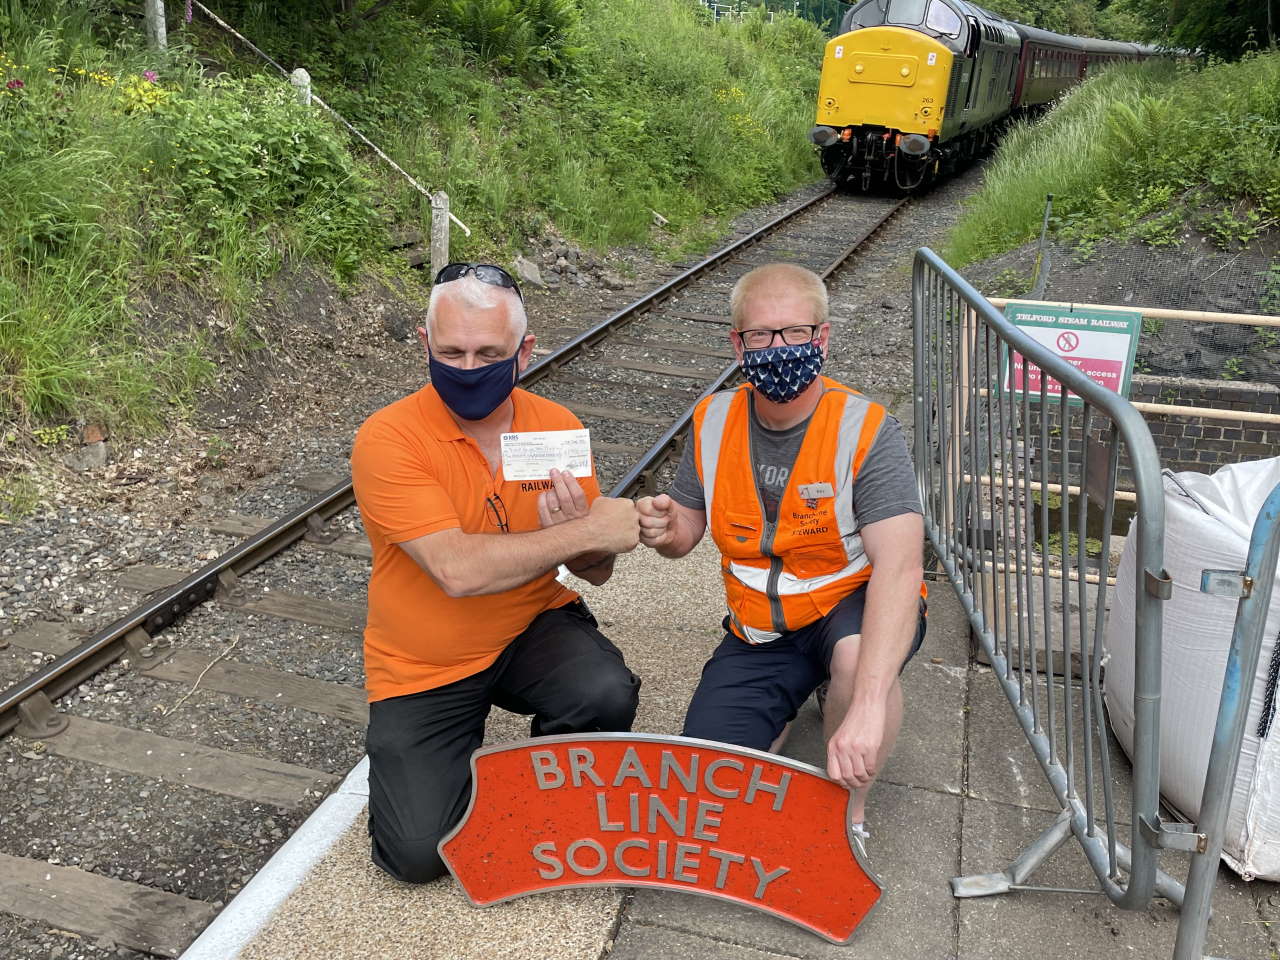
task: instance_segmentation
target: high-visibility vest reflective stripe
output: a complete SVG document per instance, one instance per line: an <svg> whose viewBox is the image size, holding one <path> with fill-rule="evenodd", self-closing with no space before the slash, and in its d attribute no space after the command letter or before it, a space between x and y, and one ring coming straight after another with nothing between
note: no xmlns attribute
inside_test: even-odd
<svg viewBox="0 0 1280 960"><path fill-rule="evenodd" d="M719 549L730 619L736 633L750 642L763 643L819 619L870 577L871 566L864 552L853 509L852 490L859 470L883 423L885 408L823 376L824 391L811 418L779 504L776 521L768 522L756 481L756 470L750 448L749 385L716 394L700 403L694 418L695 461L702 483L710 532Z"/></svg>

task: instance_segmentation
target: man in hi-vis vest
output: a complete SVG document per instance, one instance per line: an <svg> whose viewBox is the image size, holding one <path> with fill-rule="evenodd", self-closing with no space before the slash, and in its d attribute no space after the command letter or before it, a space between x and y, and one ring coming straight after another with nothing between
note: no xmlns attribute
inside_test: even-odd
<svg viewBox="0 0 1280 960"><path fill-rule="evenodd" d="M669 493L639 500L641 542L674 559L686 555L708 528L719 551L728 609L725 636L707 663L686 715L683 734L763 750L778 749L786 727L809 695L827 683L824 713L828 774L855 792L850 820L863 838L866 792L892 750L903 711L898 674L923 641L922 519L913 468L900 425L879 404L819 373L830 345L827 292L817 275L793 264L770 264L742 276L731 293L732 342L747 383L704 399L695 412L694 430Z"/></svg>

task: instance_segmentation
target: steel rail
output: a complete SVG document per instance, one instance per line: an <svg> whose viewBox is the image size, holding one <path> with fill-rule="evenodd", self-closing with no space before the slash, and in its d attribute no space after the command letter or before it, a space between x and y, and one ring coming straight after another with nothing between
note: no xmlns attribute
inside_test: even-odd
<svg viewBox="0 0 1280 960"><path fill-rule="evenodd" d="M239 577L306 536L323 536L319 526L354 503L354 494L350 480L336 485L239 544L184 579L147 600L107 626L90 635L84 642L0 693L0 737L19 724L19 705L40 694L54 701L121 657L133 646L143 647L186 613L217 595L220 583L225 590L236 589L227 574ZM716 252L563 345L527 369L520 378L522 385L536 382L622 326L661 303L690 282L767 237L783 225L829 198L837 189L832 186L812 198L805 200L738 240ZM661 443L673 447L678 432L649 450L644 463L627 475L656 469L647 462L650 456L670 457L671 449L661 452ZM710 390L719 389L733 372L732 366L721 373Z"/></svg>
<svg viewBox="0 0 1280 960"><path fill-rule="evenodd" d="M36 693L43 693L52 700L65 694L124 654L130 637L142 646L192 609L215 596L220 583L229 586L228 573L240 576L312 532L315 516L321 523L349 507L355 500L350 481L337 485L242 542L171 587L160 592L25 679L7 689L0 697L0 736L18 724L18 706Z"/></svg>
<svg viewBox="0 0 1280 960"><path fill-rule="evenodd" d="M801 214L810 210L834 194L837 188L833 185L819 194L786 211L764 225L708 257L564 344L528 368L520 379L523 384L532 384L557 369L623 326L659 305L693 280L706 273L769 236L780 227Z"/></svg>

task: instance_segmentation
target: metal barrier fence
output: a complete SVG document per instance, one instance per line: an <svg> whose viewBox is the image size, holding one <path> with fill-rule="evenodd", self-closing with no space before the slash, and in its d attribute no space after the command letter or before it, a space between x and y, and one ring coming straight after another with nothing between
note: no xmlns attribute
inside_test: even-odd
<svg viewBox="0 0 1280 960"><path fill-rule="evenodd" d="M1054 851L1074 835L1104 892L1118 907L1141 910L1158 894L1181 907L1173 960L1205 960L1204 947L1229 806L1280 548L1280 484L1273 490L1256 519L1245 571L1204 571L1201 591L1240 597L1197 825L1161 822L1159 815L1162 601L1172 588L1164 567L1164 496L1154 443L1140 413L1124 399L1104 389L1007 321L989 302L932 251L922 248L916 254L913 274L915 458L927 534L968 614L973 629L1062 809L1054 823L1001 872L952 879L954 896L975 897L1033 888L1026 882ZM1103 707L1104 629L1110 580L1107 549L1091 557L1091 530L1105 543L1116 519L1116 480L1123 460L1132 478L1136 509L1131 534L1136 549L1134 730L1128 824L1121 821L1116 794L1123 785ZM1165 848L1192 853L1186 888L1158 868Z"/></svg>
<svg viewBox="0 0 1280 960"><path fill-rule="evenodd" d="M915 461L928 535L966 610L973 629L1061 807L1060 817L1003 872L952 880L956 897L981 896L1028 888L1027 879L1058 848L1074 834L1106 895L1121 908L1144 909L1155 892L1180 904L1183 887L1157 868L1160 848L1186 848L1191 836L1159 821L1159 727L1161 688L1161 601L1171 585L1163 569L1164 504L1158 456L1143 418L1126 400L1100 386L1011 324L979 293L931 251L922 248L915 257L913 284L915 343ZM1091 542L1107 544L1114 521L1116 480L1122 458L1127 462L1136 495L1135 663L1133 772L1127 824L1116 800L1121 787L1102 705L1103 628L1110 582L1106 548L1094 558Z"/></svg>

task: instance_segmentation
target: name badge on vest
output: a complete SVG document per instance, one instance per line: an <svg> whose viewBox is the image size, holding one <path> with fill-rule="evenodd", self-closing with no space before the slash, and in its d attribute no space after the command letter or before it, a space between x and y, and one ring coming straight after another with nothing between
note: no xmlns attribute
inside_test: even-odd
<svg viewBox="0 0 1280 960"><path fill-rule="evenodd" d="M815 500L825 498L830 498L834 496L834 491L832 483L822 482L818 483L803 484L799 485L798 490L799 495L802 499L809 500Z"/></svg>

